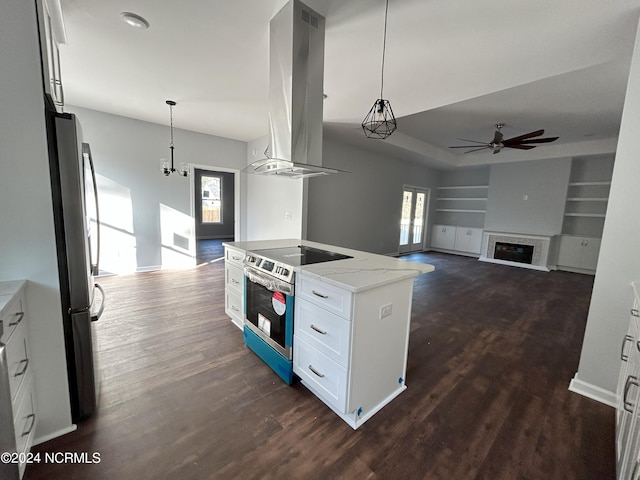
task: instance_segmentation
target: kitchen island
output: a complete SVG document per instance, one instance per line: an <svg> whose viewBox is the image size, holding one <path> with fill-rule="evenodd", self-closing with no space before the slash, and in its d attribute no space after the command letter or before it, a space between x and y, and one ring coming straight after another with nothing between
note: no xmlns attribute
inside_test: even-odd
<svg viewBox="0 0 640 480"><path fill-rule="evenodd" d="M406 388L405 381L414 276L435 270L431 265L297 239L278 240L225 243L227 299L234 297L237 302L244 279L239 274L245 252L302 245L345 255L349 258L295 267L295 306L293 334L293 372L301 379L302 383L355 430ZM238 305L231 304L228 313L239 327L238 310L244 311L243 298Z"/></svg>

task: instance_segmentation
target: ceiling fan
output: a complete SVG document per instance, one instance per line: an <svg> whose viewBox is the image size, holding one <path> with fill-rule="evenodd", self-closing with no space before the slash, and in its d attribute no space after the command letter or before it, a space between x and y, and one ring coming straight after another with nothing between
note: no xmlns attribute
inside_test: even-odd
<svg viewBox="0 0 640 480"><path fill-rule="evenodd" d="M474 140L462 139L458 139L465 141L483 145L475 149L473 145L459 146L451 146L448 148L472 148L471 150L464 152L465 154L487 149L492 149L494 154L498 153L504 148L511 148L523 150L528 150L536 147L535 143L551 143L560 137L536 138L544 134L544 130L542 129L508 139L504 140L501 130L505 125L504 123L499 123L495 125L496 129L493 140L487 143Z"/></svg>

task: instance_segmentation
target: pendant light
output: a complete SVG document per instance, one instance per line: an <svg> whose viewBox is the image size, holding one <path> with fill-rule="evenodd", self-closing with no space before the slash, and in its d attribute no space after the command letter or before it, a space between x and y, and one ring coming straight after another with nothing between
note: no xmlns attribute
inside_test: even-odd
<svg viewBox="0 0 640 480"><path fill-rule="evenodd" d="M388 10L388 0L386 0L383 43L381 77L381 87L380 98L376 100L363 122L362 126L365 136L369 138L384 139L391 135L397 129L397 123L395 118L389 101L383 98L384 74L384 65L386 45L387 16Z"/></svg>
<svg viewBox="0 0 640 480"><path fill-rule="evenodd" d="M167 100L165 104L169 105L170 113L170 163L163 158L161 168L165 176L169 176L171 173L178 172L182 176L186 177L188 174L189 165L184 163L180 163L180 170L177 170L174 166L174 150L173 127L173 108L176 104L176 102L171 100Z"/></svg>

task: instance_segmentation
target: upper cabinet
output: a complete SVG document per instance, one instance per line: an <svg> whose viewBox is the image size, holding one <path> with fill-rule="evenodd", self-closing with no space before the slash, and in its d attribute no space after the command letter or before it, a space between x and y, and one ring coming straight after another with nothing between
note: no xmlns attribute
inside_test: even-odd
<svg viewBox="0 0 640 480"><path fill-rule="evenodd" d="M60 44L66 43L66 37L59 0L37 0L36 4L38 11L38 25L40 38L43 80L44 93L50 100L57 111L62 113L64 105L64 94L62 82L62 77L60 69L59 48Z"/></svg>

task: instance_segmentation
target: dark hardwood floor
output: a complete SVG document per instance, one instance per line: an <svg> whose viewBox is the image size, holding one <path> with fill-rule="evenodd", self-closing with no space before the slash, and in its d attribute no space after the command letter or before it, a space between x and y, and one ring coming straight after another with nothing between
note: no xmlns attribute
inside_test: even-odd
<svg viewBox="0 0 640 480"><path fill-rule="evenodd" d="M593 277L561 272L541 272L483 263L468 257L431 253L410 255L409 259L436 264L436 271L417 278L415 282L407 380L408 389L355 432L299 383L289 388L242 343L241 331L224 315L224 262L203 262L194 270L145 273L101 279L109 301L99 325L101 362L104 374L99 413L72 433L33 448L35 452L99 452L100 464L35 464L27 467L25 480L202 479L530 479L614 479L614 409L568 391L568 383L577 370Z"/></svg>

